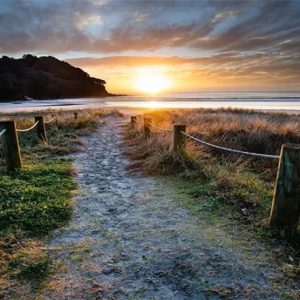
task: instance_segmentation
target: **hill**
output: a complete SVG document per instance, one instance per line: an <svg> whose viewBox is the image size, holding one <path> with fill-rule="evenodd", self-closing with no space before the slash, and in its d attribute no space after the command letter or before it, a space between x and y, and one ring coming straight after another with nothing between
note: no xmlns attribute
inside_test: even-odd
<svg viewBox="0 0 300 300"><path fill-rule="evenodd" d="M55 57L47 56L38 57L28 54L19 59L10 58L6 56L0 57L0 102L21 99L49 99L68 98L91 97L101 97L110 96L105 87L106 82L104 80L92 77L81 69L74 67L68 63L57 59Z"/></svg>

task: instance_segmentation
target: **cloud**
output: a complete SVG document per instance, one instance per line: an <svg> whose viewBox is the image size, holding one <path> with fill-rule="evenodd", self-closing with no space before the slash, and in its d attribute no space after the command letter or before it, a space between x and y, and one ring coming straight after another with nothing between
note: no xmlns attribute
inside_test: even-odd
<svg viewBox="0 0 300 300"><path fill-rule="evenodd" d="M278 47L287 50L288 45L280 46L287 39L294 39L294 47L299 48L300 19L298 13L300 6L299 1L195 1L83 1L31 0L11 1L5 0L0 3L0 37L2 42L0 48L1 53L17 53L21 51L47 51L51 53L59 53L67 51L81 51L90 52L113 53L128 51L154 51L167 47L174 48L185 47L193 50L197 49L219 51L242 51Z"/></svg>

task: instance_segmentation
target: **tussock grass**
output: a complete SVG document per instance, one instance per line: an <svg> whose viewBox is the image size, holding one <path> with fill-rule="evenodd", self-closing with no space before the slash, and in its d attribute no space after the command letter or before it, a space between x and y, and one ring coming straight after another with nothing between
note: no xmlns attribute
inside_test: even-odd
<svg viewBox="0 0 300 300"><path fill-rule="evenodd" d="M178 175L192 181L211 182L211 192L236 209L246 222L255 222L259 224L266 224L269 213L278 161L277 160L237 155L203 146L188 140L185 153L179 156L172 151L172 134L160 132L154 129L149 139L145 139L142 132L138 130L133 132L129 129L127 136L129 147L127 153L134 161L133 166L143 169L145 173L172 174ZM200 109L198 110L160 110L147 113L147 117L151 118L153 123L159 127L171 129L174 124L186 124L188 133L214 144L230 148L253 152L269 154L279 154L282 143L300 143L300 120L298 116L278 113L267 113L247 110L227 109L212 110Z"/></svg>
<svg viewBox="0 0 300 300"><path fill-rule="evenodd" d="M72 113L66 113L59 115L57 120L46 125L48 140L48 144L44 144L38 140L35 129L26 133L18 133L24 169L7 174L2 167L0 173L0 298L10 299L23 298L33 299L31 293L43 286L44 280L51 271L51 262L42 241L54 230L64 225L70 220L72 213L72 206L71 197L76 188L73 176L76 171L72 166L72 161L65 156L75 151L78 151L82 143L80 136L92 133L103 120L104 116L120 114L116 111L110 110L99 110L95 111L80 112L76 121ZM17 128L26 128L34 124L34 119L21 119L17 123Z"/></svg>
<svg viewBox="0 0 300 300"><path fill-rule="evenodd" d="M150 114L154 122L160 126L170 127L171 124L178 123L187 124L187 131L194 136L201 138L208 142L230 148L252 152L279 155L282 143L300 143L300 127L299 116L280 113L267 113L248 110L230 109L208 110L200 109L198 110L182 110L160 111L154 112ZM252 167L253 171L263 172L267 169L273 169L277 162L269 159L261 159L233 154L210 148L203 146L197 146L201 151L212 154L217 157L222 161L230 161L234 162L238 160L243 163L247 168Z"/></svg>

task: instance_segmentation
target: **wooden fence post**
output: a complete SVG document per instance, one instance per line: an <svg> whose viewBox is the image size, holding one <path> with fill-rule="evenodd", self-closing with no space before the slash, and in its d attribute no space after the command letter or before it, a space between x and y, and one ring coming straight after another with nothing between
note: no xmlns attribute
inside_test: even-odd
<svg viewBox="0 0 300 300"><path fill-rule="evenodd" d="M186 132L186 125L179 124L175 124L173 127L173 151L179 153L179 152L183 152L185 149L185 145L186 139L184 135L180 132Z"/></svg>
<svg viewBox="0 0 300 300"><path fill-rule="evenodd" d="M74 115L74 119L77 120L78 118L78 112L74 112L73 115Z"/></svg>
<svg viewBox="0 0 300 300"><path fill-rule="evenodd" d="M135 116L131 116L131 124L130 122L131 126L131 129L135 129L137 124L137 117Z"/></svg>
<svg viewBox="0 0 300 300"><path fill-rule="evenodd" d="M276 182L273 199L270 216L270 223L271 227L280 232L281 235L291 235L296 231L298 224L300 213L300 145L286 144L282 145L280 157Z"/></svg>
<svg viewBox="0 0 300 300"><path fill-rule="evenodd" d="M39 121L38 122L37 127L37 134L38 138L44 142L45 143L47 143L46 126L45 128L44 117L42 116L36 116L35 118L35 122Z"/></svg>
<svg viewBox="0 0 300 300"><path fill-rule="evenodd" d="M19 144L18 137L16 129L16 125L15 121L2 121L0 124L4 129L6 129L5 135L6 147L6 152L7 170L9 171L13 171L17 169L21 169L22 167L22 163Z"/></svg>
<svg viewBox="0 0 300 300"><path fill-rule="evenodd" d="M144 117L144 132L146 137L149 137L150 133L150 128L151 118Z"/></svg>

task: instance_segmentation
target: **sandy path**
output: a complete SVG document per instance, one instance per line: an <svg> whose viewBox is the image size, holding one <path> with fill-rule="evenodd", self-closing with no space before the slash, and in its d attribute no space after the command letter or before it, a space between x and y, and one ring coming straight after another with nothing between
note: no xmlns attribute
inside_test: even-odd
<svg viewBox="0 0 300 300"><path fill-rule="evenodd" d="M49 244L52 255L58 263L57 273L53 277L45 292L46 299L218 299L221 294L238 299L282 299L279 295L272 291L270 284L272 278L279 278L282 274L274 268L268 267L271 262L262 246L249 244L247 250L239 250L233 237L223 231L220 227L208 226L206 221L189 214L187 210L179 206L177 193L158 179L130 174L124 169L129 162L122 154L121 141L123 120L119 118L108 118L105 125L99 128L96 134L85 139L86 145L83 151L75 155L75 165L78 170L77 180L79 185L79 193L76 197L74 216L70 225L57 233ZM211 289L218 291L215 296Z"/></svg>

